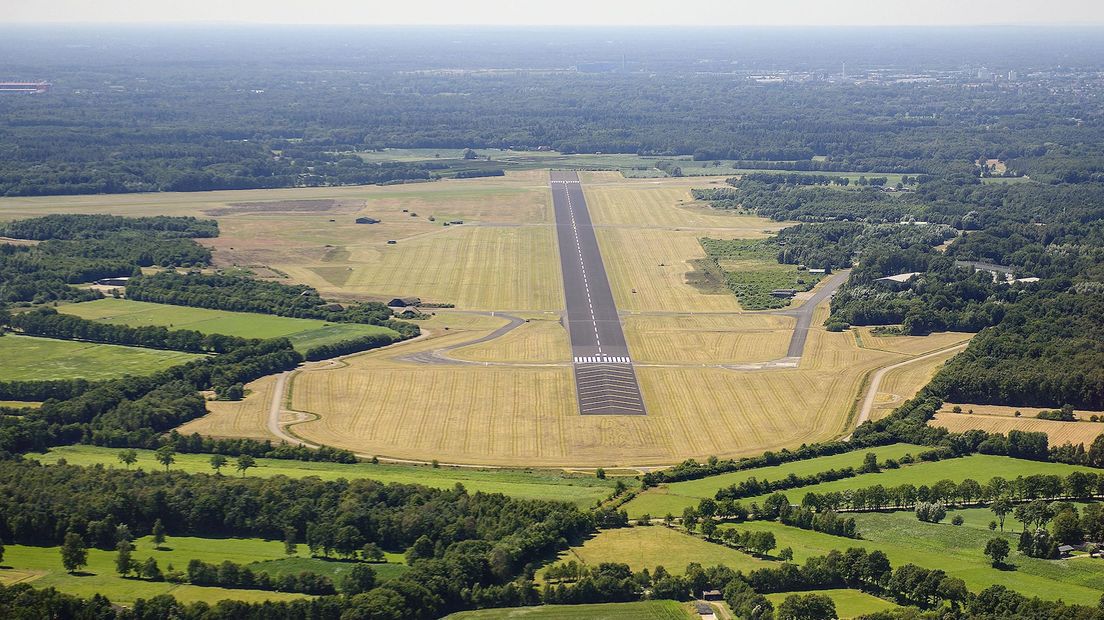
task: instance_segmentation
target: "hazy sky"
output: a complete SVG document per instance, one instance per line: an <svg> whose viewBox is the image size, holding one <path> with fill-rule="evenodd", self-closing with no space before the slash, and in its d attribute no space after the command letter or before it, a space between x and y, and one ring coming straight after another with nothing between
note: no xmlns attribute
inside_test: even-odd
<svg viewBox="0 0 1104 620"><path fill-rule="evenodd" d="M1051 24L1104 25L1104 0L687 0L368 0L13 0L4 7L4 22L171 22L204 21L304 24L409 24L564 25L903 25Z"/></svg>

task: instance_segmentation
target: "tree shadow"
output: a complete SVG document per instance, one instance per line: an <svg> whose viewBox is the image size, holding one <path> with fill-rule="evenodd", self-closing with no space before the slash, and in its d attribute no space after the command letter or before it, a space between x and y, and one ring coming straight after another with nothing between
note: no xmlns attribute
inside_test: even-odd
<svg viewBox="0 0 1104 620"><path fill-rule="evenodd" d="M1002 562L993 566L993 568L1001 571L1010 572L1016 571L1017 567L1015 564Z"/></svg>
<svg viewBox="0 0 1104 620"><path fill-rule="evenodd" d="M74 571L69 574L75 577L85 577L94 576L97 574L92 572L79 570L78 571Z"/></svg>

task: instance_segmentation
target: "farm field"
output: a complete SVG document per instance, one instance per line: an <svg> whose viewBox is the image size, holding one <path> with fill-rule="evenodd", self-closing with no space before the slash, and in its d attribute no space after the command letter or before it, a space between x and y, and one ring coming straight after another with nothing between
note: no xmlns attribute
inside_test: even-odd
<svg viewBox="0 0 1104 620"><path fill-rule="evenodd" d="M738 525L723 524L721 528L773 532L779 548L792 547L796 563L802 563L809 557L823 555L834 549L844 550L853 547L884 551L894 568L907 563L945 570L948 575L962 578L970 590L976 592L995 584L1004 585L1025 595L1054 600L1060 598L1067 602L1095 605L1104 586L1104 561L1074 560L1041 560L1027 557L1015 551L1018 536L1006 531L1005 535L1014 550L1009 559L1017 568L1011 571L994 569L983 552L987 540L1001 534L975 528L954 526L949 523L935 524L921 523L910 510L892 513L854 514L862 540L854 540L786 526L776 522L757 521Z"/></svg>
<svg viewBox="0 0 1104 620"><path fill-rule="evenodd" d="M902 335L874 335L870 327L853 327L852 331L863 348L888 351L910 355L920 355L937 350L946 348L969 341L974 334L962 332L936 332L922 337Z"/></svg>
<svg viewBox="0 0 1104 620"><path fill-rule="evenodd" d="M450 489L460 482L471 492L501 493L514 497L530 499L557 499L587 506L610 495L616 483L613 479L600 480L592 476L574 476L553 471L475 469L363 463L347 464L258 458L255 467L247 471L248 477L271 477L280 475L292 478L316 477L322 480L353 479L371 479L386 483L420 484L435 488ZM45 454L28 456L44 463L54 463L63 458L71 465L86 466L100 465L110 468L123 468L117 457L119 449L77 445L54 448ZM170 469L194 473L214 473L209 464L210 454L178 454ZM159 471L164 468L156 462L152 451L138 450L138 462L132 467ZM232 462L223 470L226 477L235 475Z"/></svg>
<svg viewBox="0 0 1104 620"><path fill-rule="evenodd" d="M1046 462L1032 461L1001 456L975 454L970 456L939 461L918 463L892 470L884 470L880 473L862 474L855 477L793 489L784 493L795 503L799 503L804 494L811 492L820 493L837 492L879 484L888 487L904 484L927 485L946 479L956 482L971 478L983 484L993 477L999 476L1008 479L1037 474L1043 474L1064 476L1075 471L1090 472L1095 471L1088 467ZM763 501L768 494L740 500L746 504Z"/></svg>
<svg viewBox="0 0 1104 620"><path fill-rule="evenodd" d="M143 348L52 339L9 334L0 337L0 359L4 360L0 373L0 381L27 380L78 379L99 380L115 378L127 375L146 375L202 357L194 354Z"/></svg>
<svg viewBox="0 0 1104 620"><path fill-rule="evenodd" d="M645 620L689 620L698 618L697 614L692 614L688 604L671 601L640 601L639 602L566 605L555 605L528 607L488 609L460 612L446 616L446 620Z"/></svg>
<svg viewBox="0 0 1104 620"><path fill-rule="evenodd" d="M574 560L583 564L594 565L604 562L625 563L635 572L646 568L650 571L661 565L672 574L683 574L688 564L696 562L705 567L721 564L744 572L772 565L768 562L719 544L711 543L678 530L656 525L603 530L579 546L573 547L558 556L556 563Z"/></svg>
<svg viewBox="0 0 1104 620"><path fill-rule="evenodd" d="M882 611L886 611L899 608L896 604L858 590L844 589L829 589L805 592L793 592L769 594L765 597L777 608L790 595L818 594L828 596L834 601L838 618L845 620Z"/></svg>
<svg viewBox="0 0 1104 620"><path fill-rule="evenodd" d="M913 396L929 383L942 366L951 358L960 353L962 349L956 349L890 370L885 373L879 386L871 413L871 419L876 420L886 417L899 405Z"/></svg>
<svg viewBox="0 0 1104 620"><path fill-rule="evenodd" d="M917 455L929 448L909 444L895 444L885 446L804 460L766 467L726 473L699 479L666 484L640 494L624 506L632 519L647 514L657 518L662 517L669 512L678 517L686 506L696 505L702 498L712 498L719 489L738 483L753 477L759 480L777 480L793 474L799 476L811 475L826 470L860 466L867 453L876 453L879 463L889 459L898 459L907 454Z"/></svg>
<svg viewBox="0 0 1104 620"><path fill-rule="evenodd" d="M392 329L371 325L329 323L319 320L283 317L253 313L235 312L108 298L93 301L59 306L59 311L99 322L137 327L150 325L193 330L208 334L224 334L250 338L288 337L299 351L303 351L316 346L372 334L396 334Z"/></svg>
<svg viewBox="0 0 1104 620"><path fill-rule="evenodd" d="M198 586L122 578L116 573L114 563L116 552L96 549L88 549L88 566L75 575L67 574L62 565L59 547L37 547L7 544L0 574L0 584L29 583L39 588L53 587L64 593L87 597L97 593L105 595L114 602L130 603L139 598L147 599L162 594L171 594L183 602L230 599L246 601L285 600L302 598L306 595L266 591ZM192 558L219 564L224 560L247 564L257 561L285 558L283 542L257 539L216 539L169 536L161 550L155 550L151 537L138 538L135 542L134 559L140 562L150 557L155 558L162 571L167 571L169 563L182 572ZM305 545L298 545L300 555L308 553Z"/></svg>
<svg viewBox="0 0 1104 620"><path fill-rule="evenodd" d="M1008 410L1021 409L1024 417L1017 418L1010 414L998 413L981 413L991 408L989 406L969 405L962 405L964 411L974 409L974 414L957 414L947 411L947 405L928 423L933 426L946 428L952 432L959 433L975 429L989 432L1006 434L1012 430L1046 433L1051 446L1059 446L1068 442L1074 445L1083 444L1088 448L1099 435L1104 434L1104 423L1084 422L1068 422L1034 419L1036 410L1025 408L1003 408ZM1088 413L1080 413L1081 417L1088 418Z"/></svg>

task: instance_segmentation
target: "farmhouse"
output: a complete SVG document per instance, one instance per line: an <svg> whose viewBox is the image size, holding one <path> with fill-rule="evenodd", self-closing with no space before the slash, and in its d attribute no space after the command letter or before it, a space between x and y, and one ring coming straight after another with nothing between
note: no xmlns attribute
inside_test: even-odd
<svg viewBox="0 0 1104 620"><path fill-rule="evenodd" d="M718 590L706 590L702 592L701 598L706 601L717 601L722 600L722 593Z"/></svg>
<svg viewBox="0 0 1104 620"><path fill-rule="evenodd" d="M776 289L772 290L770 294L774 297L779 298L791 298L795 296L798 290L795 289Z"/></svg>
<svg viewBox="0 0 1104 620"><path fill-rule="evenodd" d="M393 298L387 305L391 307L415 307L421 304L420 298L414 297L408 297L404 298Z"/></svg>
<svg viewBox="0 0 1104 620"><path fill-rule="evenodd" d="M1072 554L1075 549L1075 547L1068 545L1063 545L1058 547L1058 551L1061 558L1067 558L1072 557Z"/></svg>

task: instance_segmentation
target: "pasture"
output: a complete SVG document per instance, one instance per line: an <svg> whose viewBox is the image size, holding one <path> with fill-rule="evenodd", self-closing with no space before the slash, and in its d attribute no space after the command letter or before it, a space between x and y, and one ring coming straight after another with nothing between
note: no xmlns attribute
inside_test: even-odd
<svg viewBox="0 0 1104 620"><path fill-rule="evenodd" d="M446 616L446 620L689 620L698 618L687 604L670 601L641 601L637 602L565 605L488 609L460 612Z"/></svg>
<svg viewBox="0 0 1104 620"><path fill-rule="evenodd" d="M202 357L194 354L143 348L62 340L8 334L0 337L0 358L4 361L0 371L0 380L7 381L70 379L105 380L130 375L146 375Z"/></svg>
<svg viewBox="0 0 1104 620"><path fill-rule="evenodd" d="M750 469L663 485L640 494L624 506L632 519L647 514L659 519L669 512L679 517L685 507L694 506L703 498L713 498L719 489L753 478L760 480L778 480L790 475L805 476L832 469L861 466L866 453L874 453L880 463L890 459L898 459L907 454L917 455L929 448L902 443L781 464L773 466Z"/></svg>
<svg viewBox="0 0 1104 620"><path fill-rule="evenodd" d="M1017 537L1009 532L1004 533L1014 549L1008 561L1015 565L1015 570L1000 570L993 568L983 552L985 544L989 539L1002 534L972 527L954 526L949 523L933 524L920 522L910 511L891 513L854 514L862 540L849 539L782 525L776 522L756 521L741 525L723 524L721 529L734 528L739 530L768 531L774 533L779 548L792 547L796 563L802 563L809 557L824 555L833 549L842 550L853 547L884 551L894 568L910 562L931 569L942 569L952 576L962 578L970 590L976 592L997 583L1027 595L1051 600L1060 598L1070 603L1095 605L1104 586L1104 560L1041 560L1027 557L1015 551Z"/></svg>
<svg viewBox="0 0 1104 620"><path fill-rule="evenodd" d="M1075 471L1092 472L1091 468L1067 464L1035 461L999 456L975 454L969 456L934 462L922 462L894 469L798 488L784 492L793 503L799 503L804 494L812 492L819 493L838 492L872 486L878 484L887 487L909 484L916 486L933 484L942 480L951 480L957 483L969 478L983 484L997 476L1007 479L1038 474L1065 476ZM746 504L763 501L768 494L740 500Z"/></svg>
<svg viewBox="0 0 1104 620"><path fill-rule="evenodd" d="M589 506L609 495L617 482L613 480L600 480L593 476L573 475L555 471L458 468L364 463L348 464L258 458L255 467L246 471L249 477L286 476L290 478L316 477L322 480L355 479L370 479L385 483L419 484L434 488L449 489L461 483L471 492L501 493L524 499L555 499L572 502L582 506ZM71 465L88 466L100 465L110 468L125 468L117 457L119 449L77 445L53 448L46 454L28 456L44 463L55 463L62 458ZM175 454L175 461L169 469L193 473L215 473L209 464L210 454L183 454ZM138 450L138 460L133 469L164 470L154 458L153 451ZM222 471L225 476L235 476L232 457L230 464Z"/></svg>
<svg viewBox="0 0 1104 620"><path fill-rule="evenodd" d="M182 602L204 601L211 602L226 599L254 602L267 600L276 601L303 598L301 594L199 586L123 578L116 573L114 563L116 552L96 549L88 549L88 565L75 575L67 574L62 565L59 547L37 547L7 544L0 574L0 584L29 583L38 588L53 587L64 593L85 597L101 594L118 603L130 603L139 598L147 599L162 594L171 594ZM283 542L257 539L215 539L169 536L161 550L155 550L150 536L135 540L134 559L141 562L152 556L164 573L171 564L174 569L184 571L192 558L216 564L228 559L241 564L285 558ZM300 556L309 553L304 545L298 545Z"/></svg>
<svg viewBox="0 0 1104 620"><path fill-rule="evenodd" d="M373 334L396 334L393 330L381 326L325 322L320 320L283 317L263 314L217 310L108 298L86 302L59 306L60 312L99 322L137 327L154 325L177 329L188 329L207 334L224 334L250 338L264 338L287 337L301 352L316 346Z"/></svg>
<svg viewBox="0 0 1104 620"><path fill-rule="evenodd" d="M846 620L869 614L897 609L898 605L858 590L844 589L829 589L805 592L793 592L769 594L765 596L777 608L789 595L797 595L816 594L828 596L833 600L839 619Z"/></svg>
<svg viewBox="0 0 1104 620"><path fill-rule="evenodd" d="M686 534L679 530L657 525L603 530L579 546L573 547L561 553L555 563L574 561L593 566L604 562L625 563L636 572L646 568L650 571L661 565L672 574L683 574L688 564L696 562L705 567L723 564L733 569L746 572L771 565L769 561L761 560L739 551Z"/></svg>

